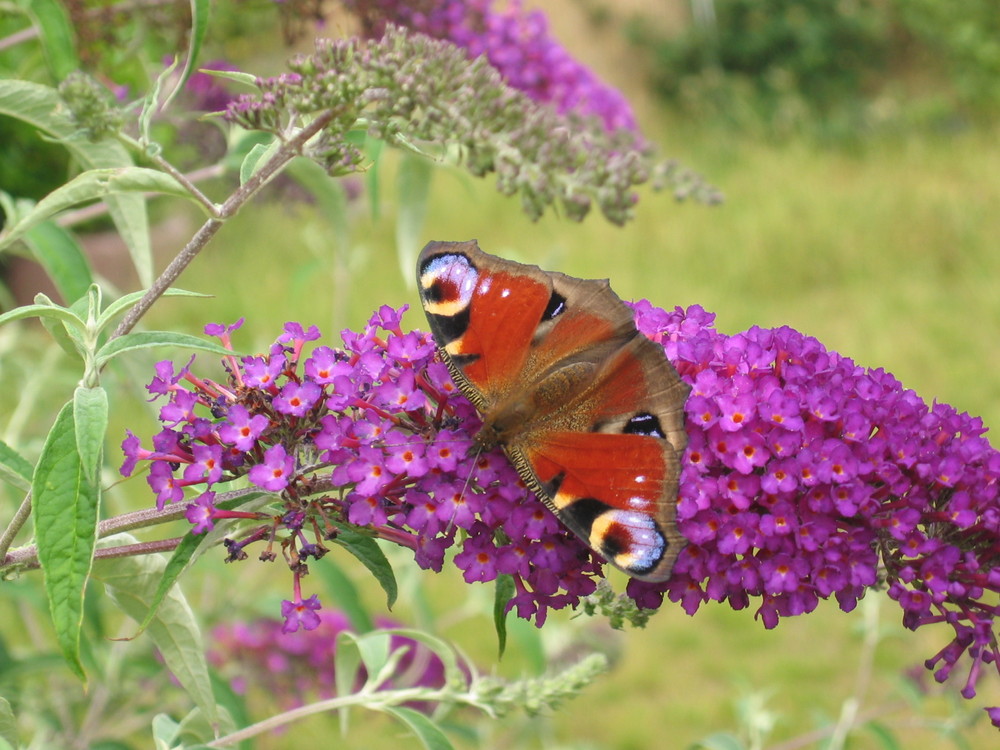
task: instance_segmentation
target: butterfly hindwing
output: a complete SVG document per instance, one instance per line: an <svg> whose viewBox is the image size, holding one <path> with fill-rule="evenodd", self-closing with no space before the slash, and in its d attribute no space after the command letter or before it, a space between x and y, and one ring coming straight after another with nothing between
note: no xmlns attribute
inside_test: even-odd
<svg viewBox="0 0 1000 750"><path fill-rule="evenodd" d="M481 251L475 241L461 243L431 242L420 255L417 274L421 297L434 337L460 388L478 408L485 423L475 440L484 448L502 446L528 484L572 531L616 566L633 576L650 580L666 580L684 539L676 531L675 510L680 457L686 445L682 410L689 390L665 357L661 348L637 332L631 312L603 280L583 280L498 258Z"/></svg>

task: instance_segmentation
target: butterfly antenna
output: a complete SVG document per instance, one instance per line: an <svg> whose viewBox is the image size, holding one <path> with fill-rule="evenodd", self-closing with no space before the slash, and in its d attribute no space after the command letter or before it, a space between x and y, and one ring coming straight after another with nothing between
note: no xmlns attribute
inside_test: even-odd
<svg viewBox="0 0 1000 750"><path fill-rule="evenodd" d="M484 451L482 446L476 444L474 455L474 460L472 463L472 468L465 478L464 483L459 498L460 501L464 501L467 496L471 493L471 486L474 473L478 464L479 459ZM454 524L454 511L452 517L445 530L449 532Z"/></svg>

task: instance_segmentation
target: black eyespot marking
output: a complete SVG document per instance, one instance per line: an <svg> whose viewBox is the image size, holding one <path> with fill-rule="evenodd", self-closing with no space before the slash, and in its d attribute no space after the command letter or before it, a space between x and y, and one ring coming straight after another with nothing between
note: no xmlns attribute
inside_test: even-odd
<svg viewBox="0 0 1000 750"><path fill-rule="evenodd" d="M541 319L543 321L551 320L565 312L566 298L553 289L550 299Z"/></svg>
<svg viewBox="0 0 1000 750"><path fill-rule="evenodd" d="M665 439L666 435L662 428L659 418L651 413L643 412L635 415L628 420L622 431L627 434L636 434Z"/></svg>
<svg viewBox="0 0 1000 750"><path fill-rule="evenodd" d="M466 307L452 315L441 315L428 313L428 318L438 344L442 347L462 337L468 328L470 317L470 307Z"/></svg>
<svg viewBox="0 0 1000 750"><path fill-rule="evenodd" d="M581 527L589 532L597 518L604 513L609 510L610 506L600 500L593 498L579 498L563 508L563 512L570 517Z"/></svg>
<svg viewBox="0 0 1000 750"><path fill-rule="evenodd" d="M601 554L607 558L612 560L621 554L630 551L634 544L631 533L626 528L619 524L611 524L607 529L601 541Z"/></svg>

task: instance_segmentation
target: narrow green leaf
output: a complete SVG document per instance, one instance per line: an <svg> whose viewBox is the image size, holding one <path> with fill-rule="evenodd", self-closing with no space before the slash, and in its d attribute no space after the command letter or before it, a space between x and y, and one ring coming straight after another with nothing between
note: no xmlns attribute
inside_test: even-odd
<svg viewBox="0 0 1000 750"><path fill-rule="evenodd" d="M83 360L85 350L80 329L76 327L69 328L61 321L51 317L41 316L40 321L44 327L62 349L72 357Z"/></svg>
<svg viewBox="0 0 1000 750"><path fill-rule="evenodd" d="M229 80L246 85L256 90L259 88L257 85L258 76L250 73L238 71L229 71L209 69L203 69L200 71L213 77Z"/></svg>
<svg viewBox="0 0 1000 750"><path fill-rule="evenodd" d="M18 739L16 718L10 705L7 699L0 697L0 737L13 747L19 746Z"/></svg>
<svg viewBox="0 0 1000 750"><path fill-rule="evenodd" d="M28 7L30 15L39 29L39 37L50 73L55 81L61 81L71 72L81 67L75 50L75 38L69 18L61 3L56 0L31 0Z"/></svg>
<svg viewBox="0 0 1000 750"><path fill-rule="evenodd" d="M498 658L502 658L505 651L507 639L507 606L515 591L514 579L511 575L501 574L496 577L494 588L494 602L493 615L495 631L497 635L498 645Z"/></svg>
<svg viewBox="0 0 1000 750"><path fill-rule="evenodd" d="M29 212L21 216L20 220L0 237L0 249L21 238L28 230L62 211L80 204L102 199L118 193L143 193L150 192L172 195L193 200L192 195L173 177L161 171L142 167L120 167L107 169L95 169L84 172L47 195Z"/></svg>
<svg viewBox="0 0 1000 750"><path fill-rule="evenodd" d="M147 290L142 290L127 294L109 304L103 311L98 319L98 327L102 329L116 316L129 309L144 296ZM213 295L188 291L177 288L170 288L163 293L162 297L182 297L209 298Z"/></svg>
<svg viewBox="0 0 1000 750"><path fill-rule="evenodd" d="M370 680L374 680L382 671L388 661L390 653L391 635L385 631L376 630L358 637L356 642L361 659Z"/></svg>
<svg viewBox="0 0 1000 750"><path fill-rule="evenodd" d="M102 366L111 359L125 352L156 347L169 346L200 350L224 356L232 355L233 351L226 349L218 343L204 338L188 334L165 331L148 331L126 334L109 341L98 350L95 359L98 366Z"/></svg>
<svg viewBox="0 0 1000 750"><path fill-rule="evenodd" d="M427 211L427 204L433 166L429 159L411 154L405 154L402 158L398 175L398 206L396 228L396 242L397 258L403 278L410 278L420 247L424 244L422 234Z"/></svg>
<svg viewBox="0 0 1000 750"><path fill-rule="evenodd" d="M240 165L239 176L239 180L241 185L245 184L253 175L257 170L261 164L265 162L267 157L276 152L281 143L276 139L266 143L260 143L253 145Z"/></svg>
<svg viewBox="0 0 1000 750"><path fill-rule="evenodd" d="M428 716L413 709L403 706L387 707L382 709L388 714L396 718L407 726L427 750L453 750L453 746L439 726Z"/></svg>
<svg viewBox="0 0 1000 750"><path fill-rule="evenodd" d="M77 449L72 403L66 403L60 412L46 440L34 474L32 485L34 530L50 609L58 641L68 665L82 680L86 679L79 656L84 587L91 567L96 537L100 486L87 481Z"/></svg>
<svg viewBox="0 0 1000 750"><path fill-rule="evenodd" d="M94 143L75 136L78 128L70 119L57 91L50 87L24 80L6 79L0 81L0 113L27 122L63 144L85 169L132 166L131 156L122 144L111 138ZM117 230L128 248L141 283L146 287L152 283L153 274L148 220L144 195L126 194L108 195L105 200Z"/></svg>
<svg viewBox="0 0 1000 750"><path fill-rule="evenodd" d="M189 37L189 46L184 68L177 86L171 93L164 105L167 106L183 88L189 77L195 69L202 45L207 31L210 7L210 0L190 0L192 25Z"/></svg>
<svg viewBox="0 0 1000 750"><path fill-rule="evenodd" d="M138 130L141 141L149 149L153 144L150 133L151 124L155 115L160 110L160 97L164 82L172 78L177 67L178 62L175 56L163 69L154 80L152 85L143 98L143 103L138 119Z"/></svg>
<svg viewBox="0 0 1000 750"><path fill-rule="evenodd" d="M25 233L22 240L45 270L54 283L63 299L69 304L86 294L87 288L94 282L90 265L79 244L71 233L51 221L43 221Z"/></svg>
<svg viewBox="0 0 1000 750"><path fill-rule="evenodd" d="M185 570L202 554L208 549L219 544L221 538L227 535L226 529L231 527L220 523L216 528L206 534L195 535L189 532L185 535L165 565L155 590L149 598L147 615L139 623L138 632L144 631L156 613L161 603ZM237 498L215 502L216 508L230 510L238 507L247 510L255 510L271 501L271 494L253 489Z"/></svg>
<svg viewBox="0 0 1000 750"><path fill-rule="evenodd" d="M208 666L205 658L203 640L194 613L178 587L172 587L160 604L146 631L153 640L167 667L185 689L193 701L212 723L218 723L219 716L212 692ZM143 555L96 561L93 577L103 582L109 596L122 611L138 622L145 621L166 566L166 562L162 555ZM132 538L124 534L102 539L102 546L130 543Z"/></svg>
<svg viewBox="0 0 1000 750"><path fill-rule="evenodd" d="M336 693L340 696L346 696L354 693L360 681L361 656L357 644L357 635L348 631L340 631L335 638L334 661L334 673ZM342 733L347 734L349 723L349 714L347 706L337 710Z"/></svg>
<svg viewBox="0 0 1000 750"><path fill-rule="evenodd" d="M0 440L0 479L22 491L30 491L32 477L34 469L28 460L23 457L15 450L4 442Z"/></svg>
<svg viewBox="0 0 1000 750"><path fill-rule="evenodd" d="M446 683L453 684L468 684L467 672L460 667L455 649L445 641L424 631L407 628L390 628L380 632L393 634L416 641L427 647L431 651L441 660L444 670L444 678Z"/></svg>
<svg viewBox="0 0 1000 750"><path fill-rule="evenodd" d="M350 529L340 529L335 541L346 549L360 561L373 575L379 583L386 595L387 601L387 608L391 609L395 603L398 592L398 587L393 570L388 560L376 541L370 537Z"/></svg>
<svg viewBox="0 0 1000 750"><path fill-rule="evenodd" d="M73 415L76 432L77 448L85 475L89 482L96 483L99 478L103 447L108 423L108 399L106 391L101 386L91 387L80 386L75 389L73 404Z"/></svg>
<svg viewBox="0 0 1000 750"><path fill-rule="evenodd" d="M83 320L67 309L59 306L42 304L35 304L18 307L0 316L0 325L11 321L33 317L46 318L62 322L71 327L81 329L86 325Z"/></svg>
<svg viewBox="0 0 1000 750"><path fill-rule="evenodd" d="M176 743L180 730L180 723L167 714L157 714L153 719L151 723L151 727L155 750L176 750Z"/></svg>
<svg viewBox="0 0 1000 750"><path fill-rule="evenodd" d="M337 607L345 613L354 629L359 633L366 633L372 631L375 627L374 623L362 601L357 588L333 558L330 554L321 562L310 569L318 572Z"/></svg>

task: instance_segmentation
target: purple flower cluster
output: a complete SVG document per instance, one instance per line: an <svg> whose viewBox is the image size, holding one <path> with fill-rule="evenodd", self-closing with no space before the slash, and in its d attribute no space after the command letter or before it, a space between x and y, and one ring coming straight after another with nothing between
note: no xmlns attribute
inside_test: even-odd
<svg viewBox="0 0 1000 750"><path fill-rule="evenodd" d="M635 306L638 329L659 343L693 390L685 408L690 443L684 457L678 510L679 531L689 540L668 583L652 584L631 580L627 591L643 607L656 608L665 594L693 614L704 601L725 601L738 610L759 596L758 615L766 627L775 627L780 617L811 612L821 600L834 595L842 609L849 612L869 587L883 582L903 610L903 622L909 629L944 621L955 631L952 642L925 665L943 682L965 654L972 662L962 695L971 699L983 664L1000 665L994 623L1000 612L995 603L1000 586L1000 454L987 442L982 421L938 402L929 406L885 371L866 369L790 328L752 329L729 337L710 327L714 317L698 307L666 313L644 302Z"/></svg>
<svg viewBox="0 0 1000 750"><path fill-rule="evenodd" d="M380 36L387 23L394 23L438 39L449 41L467 50L470 58L484 55L492 66L498 70L509 85L524 92L535 101L550 103L560 113L571 112L599 117L608 130L624 129L636 131L637 127L631 108L620 92L600 81L591 70L572 57L551 35L546 15L539 10L526 11L519 0L515 0L498 9L495 0L443 0L432 2L401 2L397 0L347 0L344 5L361 17L369 34Z"/></svg>
<svg viewBox="0 0 1000 750"><path fill-rule="evenodd" d="M336 536L338 524L365 527L377 536L412 549L420 567L441 571L448 549L459 547L452 560L468 582L493 580L502 573L513 576L516 594L511 604L522 617L544 622L548 609L571 606L593 591L602 566L529 491L501 452L476 455L471 445L480 421L473 407L456 389L428 334L400 331L400 312L383 306L361 333L343 331L344 349L319 346L303 359L303 346L320 335L291 322L266 356L227 357L228 383L222 384L192 374L189 363L177 371L171 362L161 362L148 391L169 398L159 412L163 429L153 437L150 451L129 431L124 443L123 476L131 475L139 460L151 462L147 479L160 507L182 501L195 533L207 532L223 519L261 522L238 538L225 540L230 560L245 559L247 545L266 541L262 559L274 560L276 543L295 575L295 595L282 606L287 631L318 626L320 602L299 592L307 561L328 552L322 541ZM243 476L258 488L281 496L283 506L271 514L217 508L216 486ZM226 347L233 327L208 326L205 332L219 336Z"/></svg>
<svg viewBox="0 0 1000 750"><path fill-rule="evenodd" d="M266 685L268 692L279 702L281 710L288 710L314 701L336 697L335 655L338 634L354 630L346 615L336 609L317 614L317 626L304 633L289 634L279 619L261 618L250 622L220 625L212 631L208 657L211 664L229 676L231 688L238 694L245 694L249 685ZM406 649L396 669L396 677L381 685L380 689L395 689L411 687L441 688L445 681L445 670L440 658L419 642L394 633L390 639L389 652ZM379 618L376 623L379 628L397 628L400 624ZM366 676L363 668L359 671L357 688L363 683ZM432 706L414 703L413 708L431 710Z"/></svg>
<svg viewBox="0 0 1000 750"><path fill-rule="evenodd" d="M983 665L1000 664L994 630L1000 581L1000 455L986 442L982 422L941 403L929 406L885 371L865 369L790 328L751 330L727 337L712 328L713 316L696 306L668 313L641 302L635 308L638 329L659 343L693 390L685 408L689 445L683 460L677 523L689 542L667 583L629 582L627 592L643 609L659 608L665 596L692 613L710 599L745 609L754 597L762 624L774 628L780 617L807 613L831 595L849 612L869 587L882 584L902 607L907 628L944 621L954 630L954 640L926 664L942 682L966 656L972 663L962 695L972 697ZM549 609L575 606L594 590L602 571L600 561L527 491L503 454L472 451L479 415L454 387L427 334L401 332L399 312L383 306L361 333L344 331L342 350L319 346L300 363L304 343L319 335L293 323L265 357L229 357L225 387L162 362L149 389L170 399L160 412L164 427L147 452L130 433L124 444L126 475L140 458L152 461L148 479L160 503L184 501L197 532L226 517L264 520L238 540L226 540L231 559L240 559L247 544L266 541L265 560L277 542L296 575L294 600L285 603L286 631L317 626L319 601L301 596L298 580L309 557L320 557L338 524L365 527L379 537L411 548L420 567L441 570L450 547L467 583L511 575L516 589L508 608L541 626ZM271 516L216 509L214 486L243 474L259 488L280 494L284 506ZM184 487L198 487L200 495L185 499ZM214 328L226 344L230 329Z"/></svg>

